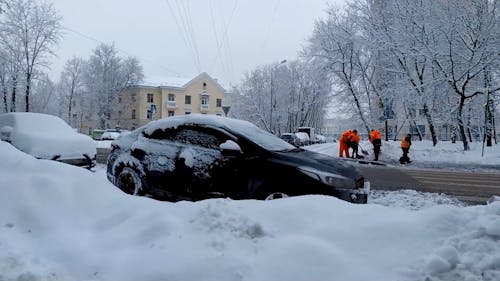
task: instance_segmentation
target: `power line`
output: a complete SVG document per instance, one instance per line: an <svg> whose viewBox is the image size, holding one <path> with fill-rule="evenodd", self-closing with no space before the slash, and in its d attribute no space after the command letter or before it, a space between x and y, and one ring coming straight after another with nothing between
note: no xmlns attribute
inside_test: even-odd
<svg viewBox="0 0 500 281"><path fill-rule="evenodd" d="M194 64L198 71L200 71L199 60L200 59L197 59L196 53L192 44L188 37L187 33L185 30L183 23L183 17L182 19L180 12L179 14L179 18L177 18L177 16L175 12L174 13L174 9L168 0L165 0L166 3L178 29L183 40L186 46L189 50L193 59ZM175 2L177 6L177 10L179 11L178 4L176 0Z"/></svg>
<svg viewBox="0 0 500 281"><path fill-rule="evenodd" d="M227 40L227 33L236 9L238 2L238 0L236 0L234 5L228 22L226 26L223 34L222 42L223 43L219 44L217 52L215 57L210 67L210 69L212 69L220 54L223 44L224 40Z"/></svg>
<svg viewBox="0 0 500 281"><path fill-rule="evenodd" d="M64 29L82 37L100 44L108 44L104 42L93 37L73 29L66 26L63 26L63 30ZM148 59L140 58L141 60L146 62L150 64L165 70L178 76L179 77L183 76L181 74L175 71ZM120 48L115 47L116 49L117 50L129 56L134 57L138 57Z"/></svg>

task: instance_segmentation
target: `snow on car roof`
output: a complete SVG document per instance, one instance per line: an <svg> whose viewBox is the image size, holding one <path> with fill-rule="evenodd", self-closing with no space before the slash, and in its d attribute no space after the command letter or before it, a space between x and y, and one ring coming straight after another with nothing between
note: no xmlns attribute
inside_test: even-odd
<svg viewBox="0 0 500 281"><path fill-rule="evenodd" d="M214 126L212 127L224 128L242 135L269 150L278 150L293 149L294 147L281 139L259 128L250 122L221 116L204 114L191 114L187 115L182 115L169 117L153 121L146 126L144 132L149 135L159 129L164 130L170 128L175 128L181 125L190 124Z"/></svg>
<svg viewBox="0 0 500 281"><path fill-rule="evenodd" d="M22 132L42 134L50 134L52 135L61 133L66 135L68 131L74 132L73 130L68 124L58 117L51 115L38 113L24 112L14 112L10 113L1 114L0 117L3 120L9 120L10 126L14 127L16 131Z"/></svg>

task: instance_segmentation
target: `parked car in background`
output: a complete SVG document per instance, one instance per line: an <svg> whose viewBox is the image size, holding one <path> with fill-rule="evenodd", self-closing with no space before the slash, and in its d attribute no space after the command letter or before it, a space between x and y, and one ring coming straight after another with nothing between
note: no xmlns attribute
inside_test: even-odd
<svg viewBox="0 0 500 281"><path fill-rule="evenodd" d="M88 168L95 166L96 156L96 144L90 137L76 132L63 120L55 116L37 113L16 112L0 114L0 139L10 143L18 149L39 159L48 159Z"/></svg>
<svg viewBox="0 0 500 281"><path fill-rule="evenodd" d="M318 143L326 143L326 138L325 136L320 134L316 134L316 138Z"/></svg>
<svg viewBox="0 0 500 281"><path fill-rule="evenodd" d="M121 133L117 131L113 130L107 130L101 135L100 140L115 140L119 137Z"/></svg>
<svg viewBox="0 0 500 281"><path fill-rule="evenodd" d="M112 142L112 150L108 158L107 169L107 176L110 181L125 192L136 195L146 195L170 201L187 200L198 200L217 197L240 199L272 199L309 194L319 194L335 196L347 201L357 203L366 203L369 190L369 184L355 167L340 159L297 148L248 122L219 116L195 114L175 116L153 121L142 127L127 134Z"/></svg>
<svg viewBox="0 0 500 281"><path fill-rule="evenodd" d="M283 133L280 137L280 138L289 143L295 146L300 146L301 144L301 142L299 138L293 133Z"/></svg>
<svg viewBox="0 0 500 281"><path fill-rule="evenodd" d="M310 139L308 134L304 132L298 132L294 133L300 141L300 145L302 146L311 144L310 143Z"/></svg>

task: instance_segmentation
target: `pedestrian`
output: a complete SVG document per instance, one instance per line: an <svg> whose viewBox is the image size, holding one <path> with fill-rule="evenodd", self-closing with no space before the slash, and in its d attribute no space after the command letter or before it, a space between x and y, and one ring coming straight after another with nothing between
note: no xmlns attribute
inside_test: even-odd
<svg viewBox="0 0 500 281"><path fill-rule="evenodd" d="M381 142L380 133L378 130L374 129L373 128L370 132L369 137L369 141L372 143L374 152L374 161L378 161L381 146Z"/></svg>
<svg viewBox="0 0 500 281"><path fill-rule="evenodd" d="M345 154L348 159L349 157L349 148L348 139L352 132L351 130L345 130L341 135L339 139L339 157L342 158L344 154Z"/></svg>
<svg viewBox="0 0 500 281"><path fill-rule="evenodd" d="M358 154L358 146L360 139L360 138L356 129L352 130L348 137L348 147L352 148L353 152L351 156L353 158L360 158Z"/></svg>
<svg viewBox="0 0 500 281"><path fill-rule="evenodd" d="M411 161L409 157L408 158L409 151L411 144L411 134L407 134L406 137L401 140L401 144L400 146L402 150L403 154L403 155L400 159L400 163L403 164L407 163L411 163Z"/></svg>

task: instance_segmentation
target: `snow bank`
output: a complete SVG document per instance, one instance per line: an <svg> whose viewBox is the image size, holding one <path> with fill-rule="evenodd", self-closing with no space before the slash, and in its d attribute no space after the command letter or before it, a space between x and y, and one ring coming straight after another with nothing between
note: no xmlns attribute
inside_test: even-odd
<svg viewBox="0 0 500 281"><path fill-rule="evenodd" d="M170 203L126 195L105 180L102 174L51 161L37 160L18 151L8 144L0 142L0 228L0 280L221 280L425 280L427 276L432 280L500 280L500 201L484 206L465 207L441 205L415 211L376 204L356 205L328 196L306 196L270 201L213 199L197 202Z"/></svg>

